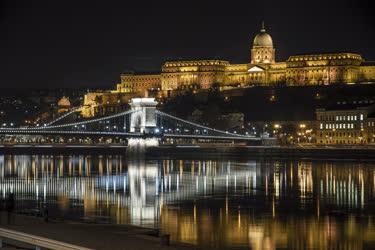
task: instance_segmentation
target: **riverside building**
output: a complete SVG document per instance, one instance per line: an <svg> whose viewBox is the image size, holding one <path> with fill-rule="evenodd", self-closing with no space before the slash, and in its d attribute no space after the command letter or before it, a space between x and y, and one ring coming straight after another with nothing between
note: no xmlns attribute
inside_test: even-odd
<svg viewBox="0 0 375 250"><path fill-rule="evenodd" d="M317 144L375 144L375 106L374 101L362 101L354 103L350 103L342 102L332 107L329 107L316 110L317 124L316 140Z"/></svg>

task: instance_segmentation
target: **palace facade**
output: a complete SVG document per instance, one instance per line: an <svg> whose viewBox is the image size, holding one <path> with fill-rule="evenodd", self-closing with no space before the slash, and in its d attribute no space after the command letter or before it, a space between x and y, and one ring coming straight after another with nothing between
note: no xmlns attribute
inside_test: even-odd
<svg viewBox="0 0 375 250"><path fill-rule="evenodd" d="M300 55L290 56L286 62L276 62L275 57L275 49L272 38L266 31L263 24L262 29L255 37L250 50L249 63L239 64L232 64L228 61L220 60L167 61L163 65L159 74L121 74L121 81L117 86L115 92L120 93L138 93L144 95L150 92L156 92L163 96L169 96L178 90L193 89L206 89L216 86L222 89L238 87L257 86L272 86L283 85L292 86L315 85L348 84L367 82L375 82L375 62L366 62L359 54L351 53L341 53Z"/></svg>

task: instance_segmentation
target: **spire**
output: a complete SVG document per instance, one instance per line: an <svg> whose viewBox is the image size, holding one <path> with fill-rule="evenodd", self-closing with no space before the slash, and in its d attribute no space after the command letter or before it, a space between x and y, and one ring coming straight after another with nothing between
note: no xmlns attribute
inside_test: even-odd
<svg viewBox="0 0 375 250"><path fill-rule="evenodd" d="M262 21L262 26L260 31L262 32L266 32L265 28L264 21Z"/></svg>

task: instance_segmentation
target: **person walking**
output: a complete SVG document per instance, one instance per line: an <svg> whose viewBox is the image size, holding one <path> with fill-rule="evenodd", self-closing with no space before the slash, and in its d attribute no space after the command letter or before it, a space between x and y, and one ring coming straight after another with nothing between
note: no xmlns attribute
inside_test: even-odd
<svg viewBox="0 0 375 250"><path fill-rule="evenodd" d="M48 215L48 209L46 204L44 207L43 213L44 219L44 220L47 224L48 222L48 218L49 220Z"/></svg>
<svg viewBox="0 0 375 250"><path fill-rule="evenodd" d="M8 196L6 203L7 216L7 220L8 224L14 223L14 215L13 213L15 204L14 195L13 193L10 193Z"/></svg>

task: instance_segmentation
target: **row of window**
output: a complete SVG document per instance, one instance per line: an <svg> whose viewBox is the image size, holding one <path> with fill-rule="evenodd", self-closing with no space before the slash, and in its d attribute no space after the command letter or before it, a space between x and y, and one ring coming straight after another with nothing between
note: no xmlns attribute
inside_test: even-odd
<svg viewBox="0 0 375 250"><path fill-rule="evenodd" d="M320 140L320 143L323 144L358 144L366 142L363 140L356 141L355 139L353 140Z"/></svg>
<svg viewBox="0 0 375 250"><path fill-rule="evenodd" d="M357 119L357 115L350 115L346 116L345 115L341 116L336 116L335 119L337 121L346 121L344 120L352 121L356 121ZM361 120L361 122L364 118L363 114L360 114L359 116L359 120Z"/></svg>
<svg viewBox="0 0 375 250"><path fill-rule="evenodd" d="M345 59L347 58L350 59L362 60L361 56L353 55L338 55L322 56L318 55L320 56L301 57L295 56L291 56L289 60L292 61L302 61L323 60L321 59L328 60L326 59L330 60Z"/></svg>
<svg viewBox="0 0 375 250"><path fill-rule="evenodd" d="M324 125L323 123L320 123L320 129L325 129L323 128L328 129L354 129L355 127L353 123L349 123L347 124L343 123L337 124L338 123L334 124L328 124L328 123ZM361 124L361 127L363 127L363 124Z"/></svg>
<svg viewBox="0 0 375 250"><path fill-rule="evenodd" d="M326 137L346 137L353 138L362 137L363 135L360 131L359 133L357 132L328 132L327 134L326 132ZM322 133L320 133L320 137L322 137L325 135Z"/></svg>
<svg viewBox="0 0 375 250"><path fill-rule="evenodd" d="M358 119L362 121L364 119L364 115L362 114L358 115L360 116L354 115L340 115L332 116L334 115L327 116L323 116L325 115L320 116L320 120L325 121L323 120L330 121L357 121L357 119Z"/></svg>

